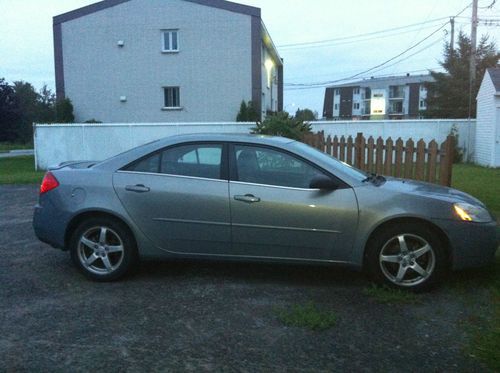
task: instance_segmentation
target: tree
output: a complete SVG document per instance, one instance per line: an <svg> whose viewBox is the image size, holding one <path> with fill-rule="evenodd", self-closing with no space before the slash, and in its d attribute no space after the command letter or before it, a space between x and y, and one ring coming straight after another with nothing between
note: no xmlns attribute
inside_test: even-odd
<svg viewBox="0 0 500 373"><path fill-rule="evenodd" d="M317 113L309 109L305 109L301 110L302 109L298 108L295 114L295 118L299 120L310 122L308 121L315 121L317 118Z"/></svg>
<svg viewBox="0 0 500 373"><path fill-rule="evenodd" d="M471 47L471 40L461 31L458 36L457 48L452 50L449 43L445 43L444 54L444 61L439 63L446 71L446 73L432 71L430 72L435 81L426 84L427 92L427 109L424 113L425 116L431 118L465 118L469 116L470 63ZM488 42L488 36L482 36L477 48L476 71L476 79L471 91L472 98L471 103L471 117L476 117L476 109L475 100L486 68L497 66L498 62L500 56L494 42Z"/></svg>
<svg viewBox="0 0 500 373"><path fill-rule="evenodd" d="M68 97L63 99L57 100L55 106L56 118L56 122L59 123L70 123L74 122L73 106L71 101Z"/></svg>
<svg viewBox="0 0 500 373"><path fill-rule="evenodd" d="M22 81L17 81L13 83L14 87L13 88L18 100L20 112L20 120L17 126L17 141L24 143L30 142L32 138L32 125L37 120L39 112L39 95L30 83Z"/></svg>
<svg viewBox="0 0 500 373"><path fill-rule="evenodd" d="M55 95L45 84L39 91L39 113L36 122L41 123L50 123L55 121Z"/></svg>
<svg viewBox="0 0 500 373"><path fill-rule="evenodd" d="M241 103L239 112L238 113L236 119L237 122L255 122L259 120L260 118L257 112L253 106L252 101L250 101L247 103L243 100Z"/></svg>
<svg viewBox="0 0 500 373"><path fill-rule="evenodd" d="M6 141L11 142L16 141L16 127L21 119L18 99L12 86L7 83L4 78L0 78L0 141Z"/></svg>
<svg viewBox="0 0 500 373"><path fill-rule="evenodd" d="M311 128L310 124L299 119L294 118L289 115L289 113L283 111L266 117L264 121L256 123L256 127L252 128L252 133L260 134L281 136L297 140L301 140L304 134L311 132Z"/></svg>

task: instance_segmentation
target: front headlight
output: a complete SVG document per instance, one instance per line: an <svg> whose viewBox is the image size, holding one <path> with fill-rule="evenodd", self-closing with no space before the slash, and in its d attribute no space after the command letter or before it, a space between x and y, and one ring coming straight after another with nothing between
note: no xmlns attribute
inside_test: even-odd
<svg viewBox="0 0 500 373"><path fill-rule="evenodd" d="M490 222L492 219L488 211L485 209L479 206L466 203L454 203L454 208L455 214L459 219L463 221L482 222Z"/></svg>

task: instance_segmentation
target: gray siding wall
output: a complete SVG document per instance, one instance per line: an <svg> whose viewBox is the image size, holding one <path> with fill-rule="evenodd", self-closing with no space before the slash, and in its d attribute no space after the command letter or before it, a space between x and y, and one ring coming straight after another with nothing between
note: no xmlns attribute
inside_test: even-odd
<svg viewBox="0 0 500 373"><path fill-rule="evenodd" d="M179 0L133 0L62 24L62 34L65 93L74 103L76 121L82 121L93 118L106 122L161 122L234 121L242 99L248 101L252 99L251 32L251 16ZM179 53L161 53L161 29L179 29ZM162 111L164 99L163 86L179 86L182 110ZM124 47L116 46L119 39L124 41ZM126 96L127 102L120 102L120 96Z"/></svg>
<svg viewBox="0 0 500 373"><path fill-rule="evenodd" d="M496 120L495 93L496 91L490 76L486 73L479 90L477 98L477 116L476 125L475 148L475 160L478 164L486 166L495 166L494 152L495 150L495 132Z"/></svg>

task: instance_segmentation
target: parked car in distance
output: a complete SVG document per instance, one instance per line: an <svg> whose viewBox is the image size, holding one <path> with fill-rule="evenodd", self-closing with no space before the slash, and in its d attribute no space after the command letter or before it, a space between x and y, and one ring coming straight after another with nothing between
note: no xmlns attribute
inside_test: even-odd
<svg viewBox="0 0 500 373"><path fill-rule="evenodd" d="M41 185L39 202L35 208L33 224L38 238L54 247L69 251L76 266L89 278L100 281L116 280L125 274L142 258L207 258L323 264L342 264L366 271L379 283L399 288L423 290L438 282L447 269L459 269L484 265L492 260L498 245L496 221L480 201L460 191L426 183L367 174L302 143L285 138L250 135L198 134L169 137L141 146L101 162L65 162L47 172Z"/></svg>

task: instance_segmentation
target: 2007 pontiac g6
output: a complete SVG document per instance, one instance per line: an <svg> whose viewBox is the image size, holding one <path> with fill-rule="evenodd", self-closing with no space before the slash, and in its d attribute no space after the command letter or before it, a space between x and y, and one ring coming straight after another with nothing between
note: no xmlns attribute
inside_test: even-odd
<svg viewBox="0 0 500 373"><path fill-rule="evenodd" d="M367 271L375 281L399 288L423 290L438 282L446 270L485 265L492 260L498 245L496 221L481 202L473 197L457 190L425 183L366 174L302 143L285 138L245 135L184 135L166 138L136 148L101 162L66 162L49 170L43 180L33 222L38 239L55 247L70 251L74 264L89 278L102 281L116 280L127 273L141 257L160 257L207 258L308 263L344 264Z"/></svg>

